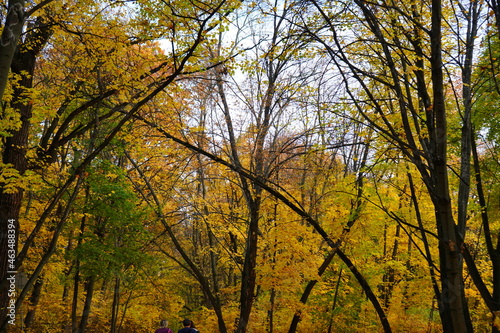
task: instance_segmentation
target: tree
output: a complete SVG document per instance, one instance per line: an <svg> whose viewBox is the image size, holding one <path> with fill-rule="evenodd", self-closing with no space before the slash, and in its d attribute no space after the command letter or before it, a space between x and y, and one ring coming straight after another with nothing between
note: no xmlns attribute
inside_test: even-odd
<svg viewBox="0 0 500 333"><path fill-rule="evenodd" d="M298 331L313 318L325 331L396 330L430 330L438 327L437 312L444 331L486 330L488 311L495 319L498 290L498 257L494 239L498 209L491 199L497 194L497 117L490 112L498 97L496 81L497 59L495 42L482 44L482 58L476 62L476 46L486 8L481 2L399 1L387 1L193 2L44 2L34 5L21 38L5 93L0 127L3 157L17 156L21 162L1 165L1 197L18 200L10 209L20 222L17 264L29 280L16 296L18 314L28 313L24 323L32 330L137 331L167 316L173 326L184 317L192 318L203 331ZM21 59L22 50L37 53ZM33 34L39 44L27 43ZM26 136L15 133L22 127Z"/></svg>
<svg viewBox="0 0 500 333"><path fill-rule="evenodd" d="M103 150L137 111L167 87L177 78L186 72L199 70L194 66L190 66L190 62L196 55L196 51L207 35L220 23L214 18L215 14L226 15L234 9L233 4L222 1L203 8L187 7L182 3L166 5L162 10L151 11L150 3L143 3L143 14L155 19L150 22L141 21L139 16L132 13L137 8L104 3L82 2L66 5L52 4L35 13L39 15L33 24L20 45L12 63L13 73L21 79L18 84L11 80L13 93L3 108L12 114L15 120L19 114L19 130L14 125L8 129L2 151L5 182L9 187L2 186L0 201L2 235L7 235L8 220L17 224L23 195L23 184L27 170L36 171L57 160L58 154L72 140L89 132L95 122L109 121L113 126L108 127L108 132L97 138L91 150L81 157L81 163L72 170L65 181L55 193L17 258L15 268L20 267L37 233L60 199L77 179L83 175L85 169ZM31 92L36 74L36 63L42 59L40 55L55 30L65 36L57 40L62 43L72 40L76 47L74 56L78 56L80 68L68 69L66 83L69 90L60 91L57 106L44 121L47 126L43 134L35 133L33 137L41 140L35 143L36 159L32 149L28 150L28 138L30 133L34 103L26 103L27 94ZM134 59L133 55L141 56L141 46L151 45L151 37L145 38L149 31L157 31L148 35L155 39L170 33L172 47L167 58L157 53L151 62L140 61L146 68L128 70L134 63L113 62L111 55L125 56L121 61ZM37 271L32 276L17 302L19 306L43 267L43 260ZM2 257L2 291L6 291L5 280L7 257ZM156 29L165 19L177 22L177 26L163 25L161 29ZM6 309L7 293L2 292L2 310ZM6 251L8 247L7 238L3 237L1 246ZM55 249L52 245L45 256L47 261ZM60 229L54 233L53 244L57 244ZM46 49L48 53L58 49L56 45ZM134 19L124 21L129 13ZM95 74L91 78L85 77L91 73ZM129 86L132 82L136 83L135 87ZM34 111L45 111L43 107ZM38 10L43 6L34 6Z"/></svg>
<svg viewBox="0 0 500 333"><path fill-rule="evenodd" d="M444 74L443 53L458 51L457 59L465 59L464 63L459 64L463 70L464 100L462 174L461 204L466 206L468 165L470 160L470 116L470 93L468 89L472 63L473 41L478 32L478 20L482 8L471 2L469 8L461 7L457 12L464 11L466 20L457 19L460 33L462 24L467 26L465 45L461 44L461 35L457 35L457 49L443 49L444 41L452 37L450 32L453 27L443 24L443 18L453 14L451 7L445 6L439 1L431 1L422 6L408 5L403 1L391 5L356 1L354 6L341 3L331 7L316 2L312 3L324 25L305 22L304 28L330 56L344 78L350 99L368 124L390 141L418 170L426 186L436 212L435 218L439 244L439 259L441 290L435 294L439 301L441 319L445 332L473 331L465 298L463 282L461 249L463 244L465 217L463 212L458 215L459 221L455 223L448 169L448 133L447 88L452 89ZM338 19L343 16L350 21L357 34L346 36L338 26ZM369 50L373 57L369 59L359 51L358 46ZM363 33L370 34L372 42L367 43ZM323 35L323 31L329 32L332 43ZM364 22L351 18L363 16ZM428 43L429 47L424 46L424 40ZM463 50L464 58L460 58Z"/></svg>

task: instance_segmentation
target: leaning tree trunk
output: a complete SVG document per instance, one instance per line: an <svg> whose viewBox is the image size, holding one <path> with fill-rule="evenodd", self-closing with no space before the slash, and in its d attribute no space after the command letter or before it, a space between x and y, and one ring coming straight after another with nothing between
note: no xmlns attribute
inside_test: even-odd
<svg viewBox="0 0 500 333"><path fill-rule="evenodd" d="M25 1L21 0L10 0L8 3L7 14L1 36L0 43L0 101L3 101L3 95L7 85L10 68L20 36L21 36L24 24L25 15L24 11Z"/></svg>

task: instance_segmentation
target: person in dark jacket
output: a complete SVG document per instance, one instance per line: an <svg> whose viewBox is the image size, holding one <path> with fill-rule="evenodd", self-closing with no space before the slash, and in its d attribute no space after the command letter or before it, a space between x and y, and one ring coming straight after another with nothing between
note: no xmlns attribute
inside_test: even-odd
<svg viewBox="0 0 500 333"><path fill-rule="evenodd" d="M183 325L184 327L182 329L178 330L178 333L197 333L198 331L192 328L191 327L192 321L188 319L184 319L183 321Z"/></svg>
<svg viewBox="0 0 500 333"><path fill-rule="evenodd" d="M197 332L199 332L198 328L197 330L194 323L191 319L190 322L191 322L190 327L196 331Z"/></svg>

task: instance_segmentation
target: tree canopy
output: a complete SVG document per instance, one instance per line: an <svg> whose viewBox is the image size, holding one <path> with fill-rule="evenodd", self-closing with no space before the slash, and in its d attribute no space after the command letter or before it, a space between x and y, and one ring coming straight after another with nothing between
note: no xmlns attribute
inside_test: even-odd
<svg viewBox="0 0 500 333"><path fill-rule="evenodd" d="M84 1L3 1L0 49L0 218L1 332L152 332L164 318L175 332L188 317L201 332L477 332L500 331L499 154L499 65L500 9L496 1L429 0L359 1L200 1L196 0Z"/></svg>

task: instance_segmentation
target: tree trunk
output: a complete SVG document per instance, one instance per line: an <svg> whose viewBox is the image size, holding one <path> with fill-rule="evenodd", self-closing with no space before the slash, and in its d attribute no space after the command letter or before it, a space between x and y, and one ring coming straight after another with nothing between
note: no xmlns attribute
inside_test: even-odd
<svg viewBox="0 0 500 333"><path fill-rule="evenodd" d="M115 284L114 289L112 306L111 313L111 324L110 333L116 333L117 331L117 326L119 309L120 299L120 278L116 276L115 280Z"/></svg>
<svg viewBox="0 0 500 333"><path fill-rule="evenodd" d="M80 282L79 263L79 261L78 260L75 265L75 270L73 282L73 296L71 310L71 332L74 333L78 333L78 323L77 319L78 303L79 286Z"/></svg>
<svg viewBox="0 0 500 333"><path fill-rule="evenodd" d="M260 208L262 189L259 185L253 183L253 189L247 179L240 174L241 186L246 202L249 214L249 222L247 232L244 263L241 277L240 300L240 314L236 331L238 333L245 333L248 325L254 299L254 291L256 283L256 271L258 236L259 228ZM219 72L216 76L216 81L218 92L222 102L229 138L233 163L239 168L242 168L236 143L236 139L229 107L224 90L222 77ZM263 168L263 152L264 138L267 134L268 130L268 115L257 135L255 152L252 157L255 161L255 174L262 176ZM274 92L274 90L269 88L268 93ZM263 108L268 108L271 106L267 105ZM271 98L269 95L267 99Z"/></svg>
<svg viewBox="0 0 500 333"><path fill-rule="evenodd" d="M493 284L493 289L491 297L489 294L489 290L484 283L480 276L480 273L472 269L473 263L471 264L467 263L470 272L476 286L480 292L488 307L495 317L499 317L497 313L500 311L500 237L496 237L497 242L494 244L494 238L491 232L488 212L487 207L487 201L484 192L478 153L475 140L472 140L472 150L473 162L478 199L481 209L481 218L483 226L485 243L492 266ZM500 332L500 328L492 324L492 332L496 333ZM477 283L474 277L477 277Z"/></svg>
<svg viewBox="0 0 500 333"><path fill-rule="evenodd" d="M465 318L468 311L465 297L462 273L462 259L460 254L461 244L457 238L457 227L454 220L450 197L447 171L447 127L443 79L443 69L441 39L442 38L441 15L442 5L441 0L432 0L431 56L433 105L433 112L435 123L435 133L430 134L433 138L431 156L431 184L435 187L429 189L434 204L439 241L440 270L441 274L441 288L440 311L444 332L456 333L467 332L472 332L472 326L469 318Z"/></svg>
<svg viewBox="0 0 500 333"><path fill-rule="evenodd" d="M276 293L276 289L274 288L271 289L270 298L270 303L268 313L268 327L267 332L270 333L274 333L274 319L275 307Z"/></svg>
<svg viewBox="0 0 500 333"><path fill-rule="evenodd" d="M25 15L24 11L25 1L19 0L10 0L8 3L7 14L0 41L0 102L3 101L3 95L8 82L8 78L12 61L14 57L15 52L18 42L23 30Z"/></svg>
<svg viewBox="0 0 500 333"><path fill-rule="evenodd" d="M82 315L79 328L78 333L84 333L87 325L91 310L91 307L94 289L95 282L95 278L92 276L88 278L85 284L85 288L86 294L84 308L82 312Z"/></svg>
<svg viewBox="0 0 500 333"><path fill-rule="evenodd" d="M37 306L40 299L42 287L43 285L43 278L39 277L35 283L33 288L32 293L29 299L30 303L30 308L27 313L24 319L24 324L27 329L31 327L34 320Z"/></svg>
<svg viewBox="0 0 500 333"><path fill-rule="evenodd" d="M30 119L32 115L32 106L22 101L22 95L26 89L32 87L32 75L34 70L35 58L35 54L23 53L18 61L13 64L13 71L22 76L18 86L14 91L14 98L12 106L20 115L21 127L17 130L12 132L10 136L5 139L5 144L2 158L2 162L16 170L19 174L21 178L27 169L26 148L28 144L28 136L30 125ZM6 192L3 187L0 187L0 233L2 236L0 239L0 253L8 253L8 250L14 250L17 258L17 251L20 210L24 191L19 187L13 192ZM9 300L7 291L8 287L5 283L8 271L17 271L18 267L18 263L8 262L8 256L3 254L0 258L0 277L2 294L0 306L2 322L6 315L6 306ZM8 238L9 230L9 223L14 225L14 238ZM9 247L9 240L16 242Z"/></svg>
<svg viewBox="0 0 500 333"><path fill-rule="evenodd" d="M245 257L242 275L242 279L240 293L240 315L236 332L238 333L242 333L246 332L247 325L248 325L254 299L254 293L256 282L256 269L255 271L257 256L258 230L259 210L260 204L254 202L249 205L250 211L250 221L247 236L247 244L245 253Z"/></svg>
<svg viewBox="0 0 500 333"><path fill-rule="evenodd" d="M382 289L382 293L381 297L383 301L383 306L385 310L389 309L391 301L392 295L395 285L396 280L395 279L395 272L394 268L390 267L384 273L382 278L383 284ZM391 255L389 260L396 260L398 251L399 243L398 239L399 239L401 233L401 229L400 225L396 225L396 233L394 238L394 242ZM387 230L387 225L385 225L384 230L384 238L386 238ZM389 257L388 253L384 252L384 258ZM388 240L384 239L384 243Z"/></svg>
<svg viewBox="0 0 500 333"><path fill-rule="evenodd" d="M2 67L8 65L7 74L9 68L21 78L18 85L14 88L13 99L10 106L19 113L21 125L18 130L13 130L5 140L5 144L2 154L2 162L8 165L17 171L22 178L28 167L28 163L26 155L32 110L32 103L26 103L24 93L33 86L33 80L36 58L48 39L51 32L49 28L43 24L41 20L37 20L32 30L27 34L25 45L21 45L16 49L17 39L10 41L7 48L3 38L9 29L22 29L22 18L19 11L23 11L24 1L9 1L9 15L17 15L17 19L21 20L18 24L10 26L15 21L8 21L4 28L0 47L1 71L6 70ZM20 210L23 196L23 189L18 188L13 192L7 192L0 186L0 253L8 253L9 248L8 235L9 224L13 223L15 232L12 239L16 242L11 245L17 256L17 251ZM6 308L9 301L6 282L6 272L18 270L19 263L8 263L8 256L4 255L0 259L0 313L2 320L2 326L0 332L5 332L6 326ZM5 58L5 52L12 52L10 60ZM0 89L4 89L1 84L7 84L6 77L4 82L0 82ZM0 81L4 81L2 77L0 72ZM14 35L18 32L11 31Z"/></svg>

